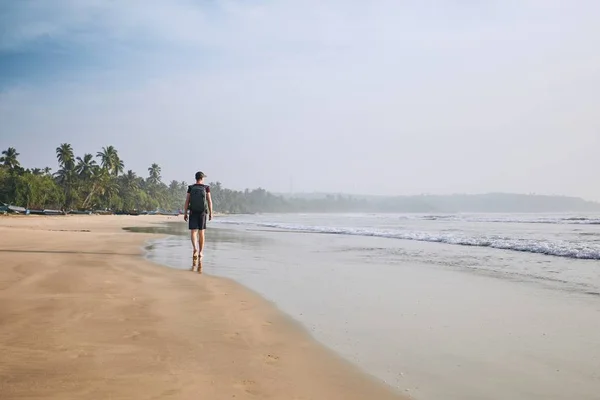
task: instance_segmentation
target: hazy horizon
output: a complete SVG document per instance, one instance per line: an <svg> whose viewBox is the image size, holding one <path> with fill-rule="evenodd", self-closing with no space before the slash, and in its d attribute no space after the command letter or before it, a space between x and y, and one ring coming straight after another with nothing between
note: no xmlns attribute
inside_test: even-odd
<svg viewBox="0 0 600 400"><path fill-rule="evenodd" d="M574 196L600 201L598 150L600 143L600 56L596 49L600 39L600 2L584 0L575 3L542 0L465 2L329 1L213 1L175 0L161 3L58 0L36 1L0 3L0 148L16 147L24 167L57 167L55 149L61 142L71 143L77 156L100 151L103 146L115 145L127 168L145 176L151 163L160 164L164 181L191 181L197 169L234 190L261 187L274 192L404 195L496 192Z"/></svg>

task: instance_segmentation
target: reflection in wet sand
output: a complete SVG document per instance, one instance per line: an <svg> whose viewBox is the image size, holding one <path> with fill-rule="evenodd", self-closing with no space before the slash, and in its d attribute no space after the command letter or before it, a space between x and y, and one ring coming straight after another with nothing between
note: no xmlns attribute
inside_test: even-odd
<svg viewBox="0 0 600 400"><path fill-rule="evenodd" d="M202 273L202 260L199 260L197 265L192 265L191 269L189 269L193 272L196 272L200 274Z"/></svg>
<svg viewBox="0 0 600 400"><path fill-rule="evenodd" d="M269 241L269 238L256 235L249 235L239 230L234 229L216 228L210 227L206 232L207 245L209 242L220 243L234 243L248 245L259 245ZM183 224L179 222L170 222L159 226L149 227L125 227L124 230L132 232L180 236L189 236L189 231L186 224Z"/></svg>
<svg viewBox="0 0 600 400"><path fill-rule="evenodd" d="M204 269L199 270L192 265L192 245L189 239L189 231L186 224L178 222L170 222L158 226L148 227L127 227L122 229L130 232L147 233L163 235L167 237L147 242L145 248L148 257L154 262L176 268L202 273ZM275 240L273 238L257 235L248 234L240 230L210 227L206 232L205 253L202 259L206 267L206 260L213 260L215 252L227 252L232 248L249 249L253 252Z"/></svg>

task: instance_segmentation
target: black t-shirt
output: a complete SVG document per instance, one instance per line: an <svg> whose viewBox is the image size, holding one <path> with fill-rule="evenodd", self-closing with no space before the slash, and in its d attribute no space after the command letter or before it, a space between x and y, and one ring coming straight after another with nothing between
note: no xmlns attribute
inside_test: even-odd
<svg viewBox="0 0 600 400"><path fill-rule="evenodd" d="M206 191L206 193L210 193L210 187L208 185L202 184L196 184L188 186L187 193L189 194L191 192L191 188L194 186L204 186Z"/></svg>

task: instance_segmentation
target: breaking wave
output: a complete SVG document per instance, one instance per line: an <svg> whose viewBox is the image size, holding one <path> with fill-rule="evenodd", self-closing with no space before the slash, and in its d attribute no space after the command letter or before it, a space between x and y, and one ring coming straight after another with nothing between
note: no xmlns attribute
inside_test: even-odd
<svg viewBox="0 0 600 400"><path fill-rule="evenodd" d="M402 216L401 219L416 220L447 221L481 222L486 223L520 223L543 224L562 224L585 225L600 225L600 218L576 217L493 217L484 217L464 215L416 215L414 216Z"/></svg>
<svg viewBox="0 0 600 400"><path fill-rule="evenodd" d="M600 260L600 244L552 240L542 240L493 236L468 236L452 233L434 233L411 231L401 231L364 228L345 228L301 225L277 223L242 222L226 221L220 223L236 225L249 225L266 228L270 228L296 232L377 237L406 240L441 243L454 245L484 247L506 250L541 254L576 259Z"/></svg>

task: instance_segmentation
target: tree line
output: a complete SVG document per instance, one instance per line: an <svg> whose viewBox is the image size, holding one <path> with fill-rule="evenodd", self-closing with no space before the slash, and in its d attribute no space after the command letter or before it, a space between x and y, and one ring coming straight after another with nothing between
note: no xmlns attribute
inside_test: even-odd
<svg viewBox="0 0 600 400"><path fill-rule="evenodd" d="M130 170L125 171L125 165L114 146L106 146L96 153L76 157L71 144L63 143L55 149L59 169L54 173L50 167L25 169L19 162L19 154L15 148L11 147L3 151L0 160L0 202L32 209L76 210L85 211L107 210L118 212L152 211L156 210L177 211L183 207L188 186L186 182L173 180L168 185L162 181L160 165L153 163L148 167L146 176L141 176ZM261 188L241 191L224 188L220 182L210 183L214 211L224 213L300 212L386 212L390 213L413 212L419 213L470 212L552 212L575 211L600 211L600 204L573 197L492 193L481 195L428 195L387 197L379 196L352 196L337 194L283 196L271 193Z"/></svg>
<svg viewBox="0 0 600 400"><path fill-rule="evenodd" d="M183 208L188 185L186 182L173 180L168 184L162 182L161 167L154 162L148 167L146 176L141 176L130 170L125 171L125 164L114 146L106 146L95 154L87 153L82 156L76 156L72 146L66 142L55 148L58 170L54 173L51 167L39 168L24 168L19 161L20 153L13 147L3 150L0 159L0 202L33 210L97 211L104 210L115 212L134 212L159 210L176 211ZM220 182L210 183L214 211L224 213L287 212L295 210L293 203L262 188L241 191L225 188Z"/></svg>
<svg viewBox="0 0 600 400"><path fill-rule="evenodd" d="M3 151L0 160L0 202L32 209L91 210L123 210L127 211L142 210L176 210L182 207L187 187L185 182L173 181L168 185L161 181L161 167L155 163L149 166L147 177L138 176L133 170L124 171L124 163L114 146L105 146L95 155L87 153L77 157L71 145L67 143L63 143L55 149L59 169L53 173L51 167L39 168L23 168L18 159L19 154L15 148L11 147Z"/></svg>

